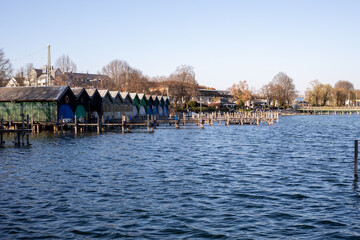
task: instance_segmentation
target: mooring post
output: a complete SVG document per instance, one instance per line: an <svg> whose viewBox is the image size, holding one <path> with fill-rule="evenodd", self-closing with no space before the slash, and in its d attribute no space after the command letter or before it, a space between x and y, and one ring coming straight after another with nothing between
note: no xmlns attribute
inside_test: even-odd
<svg viewBox="0 0 360 240"><path fill-rule="evenodd" d="M77 122L77 116L75 115L74 117L76 118L74 119L75 123L74 126L75 134L77 134L77 127L78 129Z"/></svg>
<svg viewBox="0 0 360 240"><path fill-rule="evenodd" d="M148 113L147 115L147 128L148 134L150 131L150 119Z"/></svg>
<svg viewBox="0 0 360 240"><path fill-rule="evenodd" d="M125 120L126 118L123 114L122 119L122 133L126 132L125 131Z"/></svg>
<svg viewBox="0 0 360 240"><path fill-rule="evenodd" d="M21 140L22 146L24 146L24 142L25 130L24 132L25 128L24 114L21 114L22 120L22 127L21 136Z"/></svg>
<svg viewBox="0 0 360 240"><path fill-rule="evenodd" d="M58 132L56 131L58 130L57 125L58 113L56 109L55 114L54 128L54 132Z"/></svg>
<svg viewBox="0 0 360 240"><path fill-rule="evenodd" d="M99 116L97 114L97 133L100 133L101 128L101 124Z"/></svg>
<svg viewBox="0 0 360 240"><path fill-rule="evenodd" d="M27 115L27 127L28 131L30 128L29 119L29 115ZM30 144L29 139L29 137L30 133L27 133L26 137L27 135L27 145L29 145Z"/></svg>
<svg viewBox="0 0 360 240"><path fill-rule="evenodd" d="M0 145L4 144L3 138L3 134L1 131L0 138ZM1 118L1 123L0 128L1 130L4 129L3 124L3 118Z"/></svg>
<svg viewBox="0 0 360 240"><path fill-rule="evenodd" d="M358 140L355 140L354 143L355 147L354 145L355 148L354 157L354 177L357 178L358 178Z"/></svg>
<svg viewBox="0 0 360 240"><path fill-rule="evenodd" d="M11 122L11 116L9 114L9 128L10 130L12 125Z"/></svg>

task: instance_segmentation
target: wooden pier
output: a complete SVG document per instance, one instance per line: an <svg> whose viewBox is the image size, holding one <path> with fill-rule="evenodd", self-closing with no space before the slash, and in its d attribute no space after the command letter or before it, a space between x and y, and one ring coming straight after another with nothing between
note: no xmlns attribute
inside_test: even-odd
<svg viewBox="0 0 360 240"><path fill-rule="evenodd" d="M247 124L254 125L259 125L263 123L271 125L279 121L279 112L275 111L269 111L265 112L259 111L252 112L246 111L241 112L225 113L216 112L210 113L201 113L193 114L179 113L168 117L152 115L142 116L131 118L123 115L121 121L106 122L103 116L101 119L97 118L96 122L87 122L83 119L79 119L75 118L72 122L66 122L62 119L52 122L35 122L27 117L25 122L24 115L21 122L12 122L10 116L7 122L1 119L0 133L1 137L0 144L4 145L3 134L14 134L14 143L18 146L25 145L25 141L24 139L26 136L26 144L29 144L29 133L38 133L44 130L52 130L56 133L66 130L72 130L76 134L80 132L93 131L100 133L107 130L116 129L121 129L123 133L127 133L136 128L145 128L148 133L153 133L157 126L164 125L174 126L175 129L189 125L197 126L203 129L205 125L214 126L215 124L228 126L231 125L243 125Z"/></svg>
<svg viewBox="0 0 360 240"><path fill-rule="evenodd" d="M360 107L352 107L348 106L350 107L302 107L298 109L299 112L304 113L312 114L317 115L359 115L360 113Z"/></svg>
<svg viewBox="0 0 360 240"><path fill-rule="evenodd" d="M25 122L24 115L22 115L22 119L20 127L18 124L16 124L12 125L10 117L9 121L6 126L3 119L1 119L0 128L0 146L3 146L5 143L3 134L14 134L14 142L15 146L24 146L25 144L25 136L26 138L26 145L30 145L29 136L32 131L31 127L30 129L29 117L27 114L26 125L25 127Z"/></svg>

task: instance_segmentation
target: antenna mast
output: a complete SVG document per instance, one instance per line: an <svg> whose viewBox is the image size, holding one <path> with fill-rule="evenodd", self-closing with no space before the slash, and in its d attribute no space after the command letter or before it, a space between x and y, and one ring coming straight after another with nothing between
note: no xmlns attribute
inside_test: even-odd
<svg viewBox="0 0 360 240"><path fill-rule="evenodd" d="M51 86L51 65L50 50L50 45L48 45L48 54L47 69L47 82L48 86Z"/></svg>

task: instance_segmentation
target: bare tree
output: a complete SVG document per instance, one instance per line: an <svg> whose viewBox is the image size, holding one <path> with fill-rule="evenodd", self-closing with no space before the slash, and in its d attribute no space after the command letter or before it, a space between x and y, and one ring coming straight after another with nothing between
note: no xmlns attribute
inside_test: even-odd
<svg viewBox="0 0 360 240"><path fill-rule="evenodd" d="M271 105L274 100L274 87L272 83L272 82L269 83L263 86L260 90L260 95L267 100L267 102L268 106L272 106Z"/></svg>
<svg viewBox="0 0 360 240"><path fill-rule="evenodd" d="M62 72L64 74L72 72L76 72L77 68L76 64L72 61L68 55L63 54L63 55L59 57L56 61L56 67L60 69Z"/></svg>
<svg viewBox="0 0 360 240"><path fill-rule="evenodd" d="M129 75L128 76L130 67L126 61L116 59L116 60L111 61L109 64L105 65L102 69L102 73L107 75L108 77L109 75L109 80L103 83L106 84L102 87L106 87L110 89L113 88L118 90L125 91L127 82Z"/></svg>
<svg viewBox="0 0 360 240"><path fill-rule="evenodd" d="M334 96L336 101L336 105L341 106L345 105L346 101L346 100L350 100L351 96L350 96L352 91L354 90L354 87L352 83L348 81L343 80L339 80L341 81L336 82L334 86Z"/></svg>
<svg viewBox="0 0 360 240"><path fill-rule="evenodd" d="M289 77L286 73L281 72L274 76L272 81L273 87L273 91L275 99L279 101L280 105L283 105L290 106L293 98L296 96L296 91L295 86L293 82L293 79Z"/></svg>
<svg viewBox="0 0 360 240"><path fill-rule="evenodd" d="M190 100L191 98L196 96L197 94L197 88L198 84L196 80L195 79L195 74L194 69L192 66L186 65L182 65L178 67L177 68L175 72L176 73L171 74L169 78L169 79L171 83L169 93L174 99L175 104L179 103L183 104L187 104Z"/></svg>
<svg viewBox="0 0 360 240"><path fill-rule="evenodd" d="M237 84L233 84L232 89L231 87L231 92L234 97L237 101L237 105L242 106L244 106L245 103L251 99L251 93L249 89L249 87L246 80L244 81L239 81L239 83Z"/></svg>
<svg viewBox="0 0 360 240"><path fill-rule="evenodd" d="M24 86L25 84L25 75L26 77L25 69L24 67L20 67L22 68L18 69L15 75L15 78L18 84L18 86Z"/></svg>
<svg viewBox="0 0 360 240"><path fill-rule="evenodd" d="M5 54L3 50L4 49L0 49L0 87L6 86L7 82L11 77L12 71L12 66L9 60L5 58Z"/></svg>

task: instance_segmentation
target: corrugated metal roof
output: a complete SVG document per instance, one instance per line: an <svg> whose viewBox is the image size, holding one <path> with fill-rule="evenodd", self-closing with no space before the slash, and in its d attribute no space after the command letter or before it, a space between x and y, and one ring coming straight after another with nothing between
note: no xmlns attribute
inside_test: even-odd
<svg viewBox="0 0 360 240"><path fill-rule="evenodd" d="M69 87L67 86L43 86L39 87L18 87L14 88L10 87L4 87L0 88L0 101L56 101L60 99L62 95Z"/></svg>

